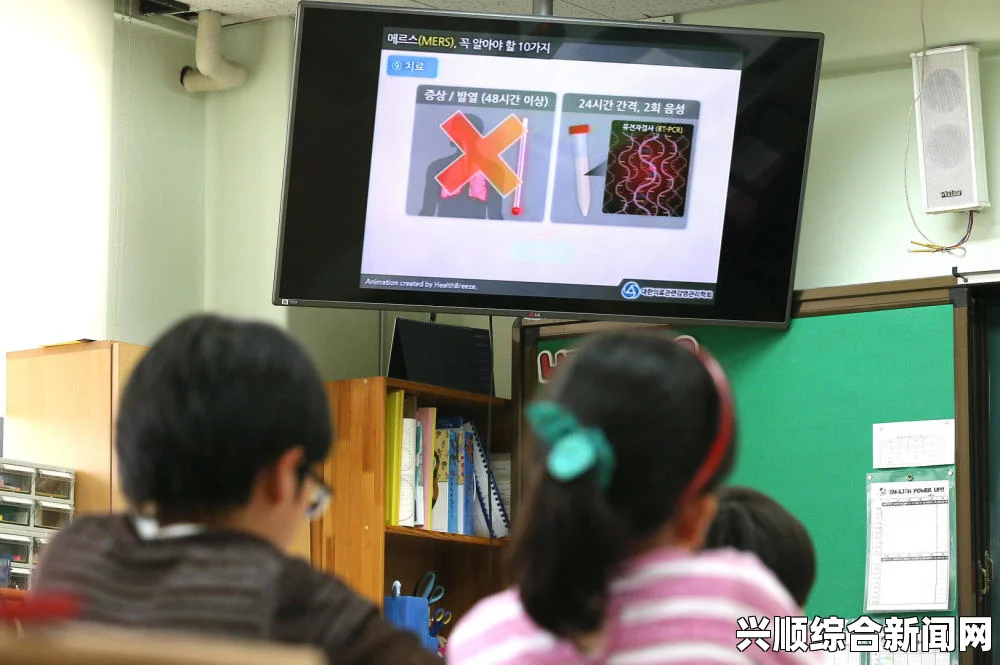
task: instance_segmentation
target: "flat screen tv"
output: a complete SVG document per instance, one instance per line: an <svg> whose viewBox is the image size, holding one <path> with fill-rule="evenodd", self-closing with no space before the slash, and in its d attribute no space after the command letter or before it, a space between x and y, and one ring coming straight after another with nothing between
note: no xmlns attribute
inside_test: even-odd
<svg viewBox="0 0 1000 665"><path fill-rule="evenodd" d="M299 5L279 244L273 299L276 305L428 310L581 319L726 323L782 327L788 324L799 225L823 38L820 34L393 9L305 1Z"/></svg>

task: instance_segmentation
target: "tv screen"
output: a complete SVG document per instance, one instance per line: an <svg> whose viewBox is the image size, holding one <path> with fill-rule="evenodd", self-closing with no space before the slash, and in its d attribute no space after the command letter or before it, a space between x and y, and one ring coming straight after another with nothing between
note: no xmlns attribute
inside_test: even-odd
<svg viewBox="0 0 1000 665"><path fill-rule="evenodd" d="M305 2L299 6L281 227L273 299L275 304L499 313L565 318L787 325L800 215L823 35L391 9Z"/></svg>

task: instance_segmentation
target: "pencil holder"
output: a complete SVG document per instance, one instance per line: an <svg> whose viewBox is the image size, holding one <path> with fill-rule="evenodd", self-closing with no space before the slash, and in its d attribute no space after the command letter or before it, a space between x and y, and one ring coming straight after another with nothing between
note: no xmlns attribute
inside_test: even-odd
<svg viewBox="0 0 1000 665"><path fill-rule="evenodd" d="M386 620L400 628L416 635L424 646L430 650L437 652L437 638L430 638L429 631L430 617L428 599L421 596L386 596L384 602L384 613Z"/></svg>

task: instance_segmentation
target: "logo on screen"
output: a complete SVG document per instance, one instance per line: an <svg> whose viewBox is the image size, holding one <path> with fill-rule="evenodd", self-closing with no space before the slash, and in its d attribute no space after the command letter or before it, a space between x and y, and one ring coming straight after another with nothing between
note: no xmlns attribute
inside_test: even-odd
<svg viewBox="0 0 1000 665"><path fill-rule="evenodd" d="M641 295L641 287L636 282L630 281L624 284L621 291L622 297L627 300L633 300L638 299Z"/></svg>

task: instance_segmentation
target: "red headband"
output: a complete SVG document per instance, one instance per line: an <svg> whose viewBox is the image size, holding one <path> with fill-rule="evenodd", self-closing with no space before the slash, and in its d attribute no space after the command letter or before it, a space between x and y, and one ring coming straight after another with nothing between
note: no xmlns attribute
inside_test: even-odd
<svg viewBox="0 0 1000 665"><path fill-rule="evenodd" d="M707 352L700 348L693 353L701 362L711 377L719 398L719 422L718 429L704 461L680 497L681 504L697 496L714 477L725 458L732 442L734 426L734 408L731 388L726 374L714 358Z"/></svg>

